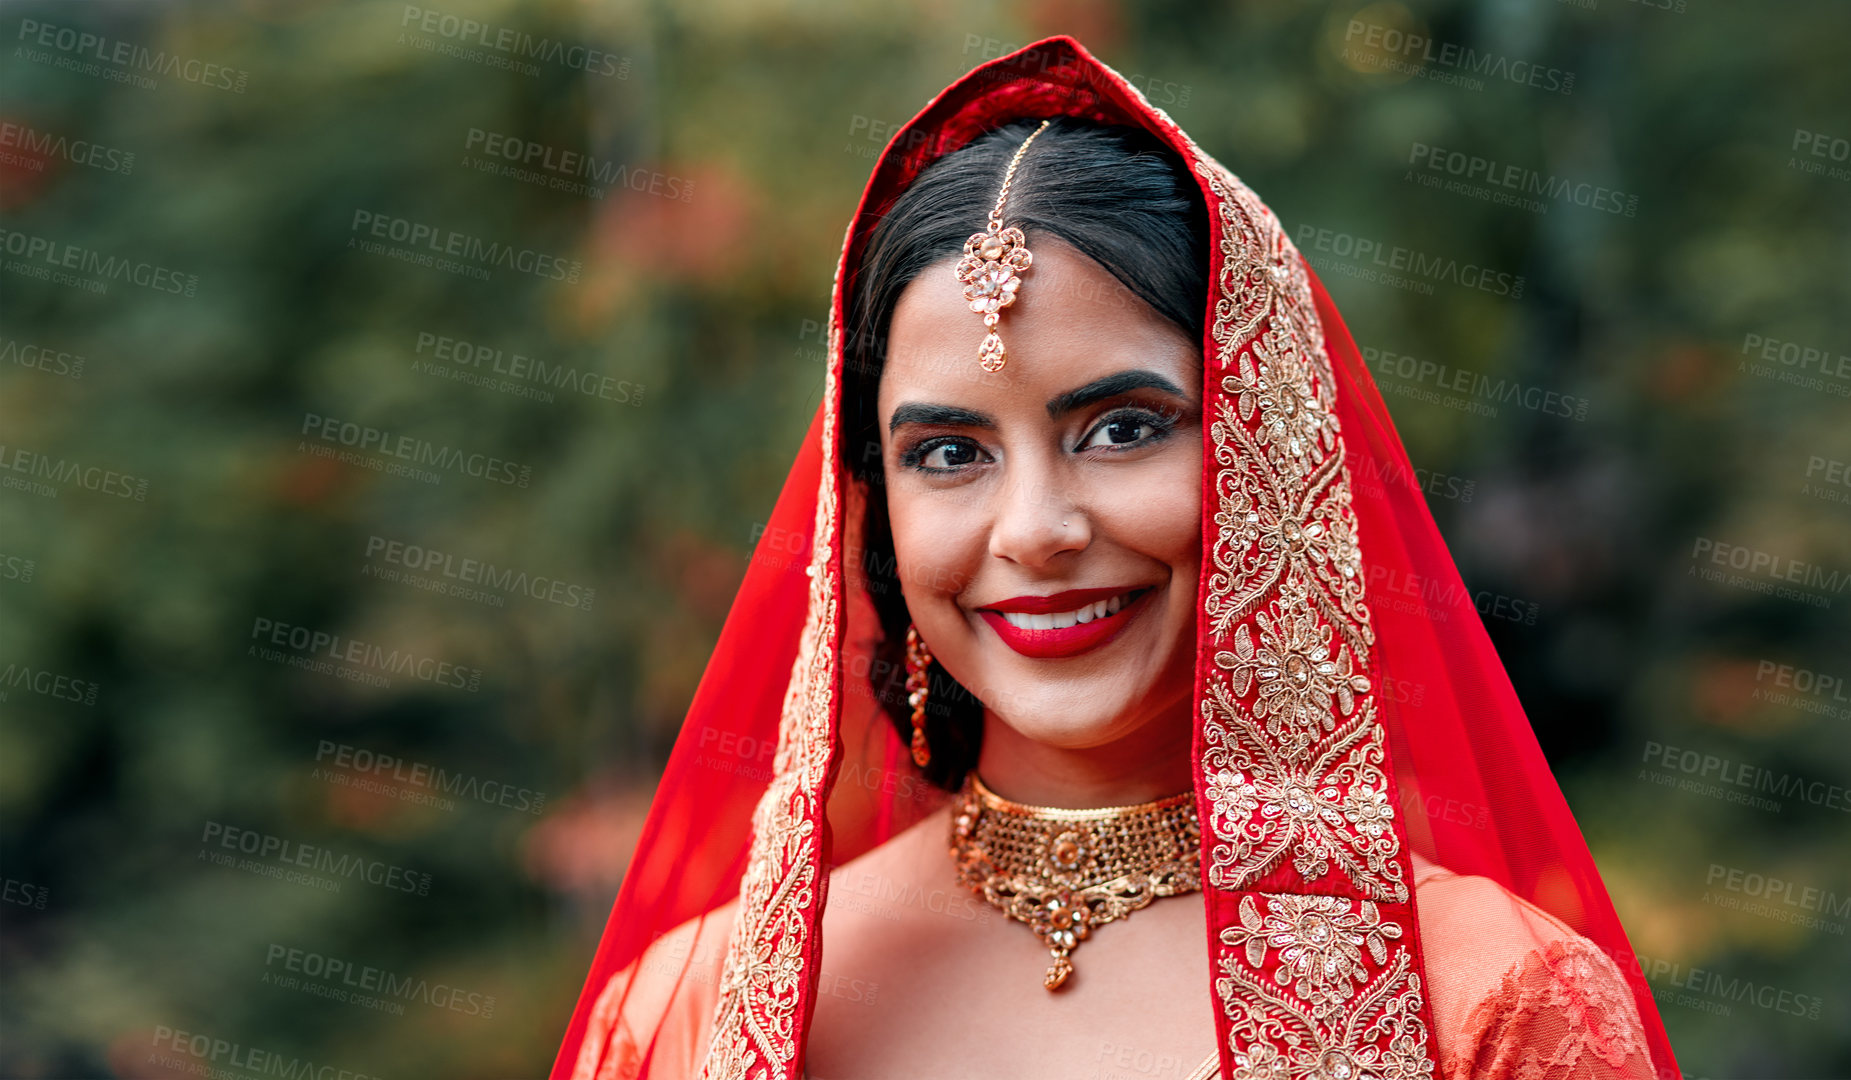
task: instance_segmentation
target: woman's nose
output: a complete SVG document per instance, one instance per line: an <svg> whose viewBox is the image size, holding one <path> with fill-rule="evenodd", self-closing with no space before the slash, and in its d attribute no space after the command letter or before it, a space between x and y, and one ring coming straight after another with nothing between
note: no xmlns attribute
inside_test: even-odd
<svg viewBox="0 0 1851 1080"><path fill-rule="evenodd" d="M1032 568L1043 567L1063 552L1083 550L1090 542L1091 526L1087 514L1065 491L1041 478L1018 478L1010 480L998 495L989 541L989 554Z"/></svg>

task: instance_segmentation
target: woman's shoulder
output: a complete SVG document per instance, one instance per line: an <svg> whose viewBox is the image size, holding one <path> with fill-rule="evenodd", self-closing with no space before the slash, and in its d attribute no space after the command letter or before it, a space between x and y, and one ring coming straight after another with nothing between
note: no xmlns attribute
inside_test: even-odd
<svg viewBox="0 0 1851 1080"><path fill-rule="evenodd" d="M635 961L610 976L595 1003L572 1080L613 1080L638 1076L644 1055L649 1054L650 1077L678 1078L696 1075L709 1042L720 977L737 916L737 897L683 922L654 940ZM920 888L912 871L919 854L944 827L942 814L919 823L830 871L830 900L823 916L832 924L828 935L838 953L857 944L863 923L890 928L894 909L907 910L919 901ZM885 918L877 920L842 919L843 914L878 906ZM946 899L976 908L981 903L963 895ZM878 938L865 944L878 948Z"/></svg>
<svg viewBox="0 0 1851 1080"><path fill-rule="evenodd" d="M1649 1078L1653 1071L1632 992L1618 966L1596 945L1560 920L1486 877L1458 874L1415 856L1415 887L1421 942L1443 1074L1451 1078Z"/></svg>
<svg viewBox="0 0 1851 1080"><path fill-rule="evenodd" d="M648 1054L651 1077L676 1078L695 1076L707 1047L722 966L737 911L737 898L685 921L657 938L630 964L610 976L594 1005L572 1080L612 1080L639 1076L644 1057Z"/></svg>

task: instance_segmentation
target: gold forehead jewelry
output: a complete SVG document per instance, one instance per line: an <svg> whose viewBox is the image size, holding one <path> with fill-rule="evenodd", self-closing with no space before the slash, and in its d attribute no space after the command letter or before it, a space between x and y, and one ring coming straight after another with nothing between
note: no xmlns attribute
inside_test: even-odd
<svg viewBox="0 0 1851 1080"><path fill-rule="evenodd" d="M960 881L1006 915L1029 926L1049 949L1052 961L1044 977L1044 988L1057 990L1074 970L1070 955L1097 927L1122 918L1158 899L1199 890L1200 831L1193 791L1134 806L1073 810L1026 805L1005 800L986 787L972 769L953 808L951 850Z"/></svg>
<svg viewBox="0 0 1851 1080"><path fill-rule="evenodd" d="M963 257L955 268L957 280L964 285L964 294L973 312L980 313L989 332L980 344L978 355L981 367L988 372L1000 370L1006 362L1006 349L996 330L1000 310L1013 304L1021 282L1020 274L1028 270L1032 262L1021 228L1003 226L1002 214L1015 172L1027 148L1051 122L1051 117L1026 138L1016 151L1009 164L995 206L990 212L986 230L972 235L965 244Z"/></svg>

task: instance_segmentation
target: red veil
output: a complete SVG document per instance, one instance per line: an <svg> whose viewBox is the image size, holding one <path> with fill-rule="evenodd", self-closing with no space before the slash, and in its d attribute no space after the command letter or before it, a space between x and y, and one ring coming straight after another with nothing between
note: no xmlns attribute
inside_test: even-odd
<svg viewBox="0 0 1851 1080"><path fill-rule="evenodd" d="M810 1016L826 979L820 933L832 868L895 836L946 798L918 775L868 686L878 624L861 579L861 484L850 480L840 448L844 299L875 223L923 167L1007 121L1062 115L1147 128L1178 153L1199 182L1213 229L1204 370L1204 461L1193 754L1214 1011L1222 1077L1678 1076L1661 1021L1594 864L1428 509L1389 414L1336 309L1269 209L1132 86L1069 37L1053 37L973 70L932 100L885 148L848 230L832 295L825 395L761 538L680 734L552 1072L553 1080L614 1076L801 1077ZM1323 951L1300 934L1316 924L1346 943ZM696 999L700 1024L674 1020Z"/></svg>

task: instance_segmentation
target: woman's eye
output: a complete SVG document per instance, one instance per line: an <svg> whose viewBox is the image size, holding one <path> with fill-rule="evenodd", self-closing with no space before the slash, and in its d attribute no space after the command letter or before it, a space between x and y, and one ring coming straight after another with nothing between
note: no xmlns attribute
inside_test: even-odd
<svg viewBox="0 0 1851 1080"><path fill-rule="evenodd" d="M957 443L948 443L932 448L922 460L928 467L943 468L953 468L974 462L977 458L974 449L967 444Z"/></svg>
<svg viewBox="0 0 1851 1080"><path fill-rule="evenodd" d="M1095 429L1079 449L1087 449L1097 447L1122 447L1155 440L1167 432L1171 425L1166 419L1153 414L1129 413L1112 416Z"/></svg>
<svg viewBox="0 0 1851 1080"><path fill-rule="evenodd" d="M960 439L925 445L908 454L909 464L929 470L950 470L974 463L979 460L977 447Z"/></svg>

